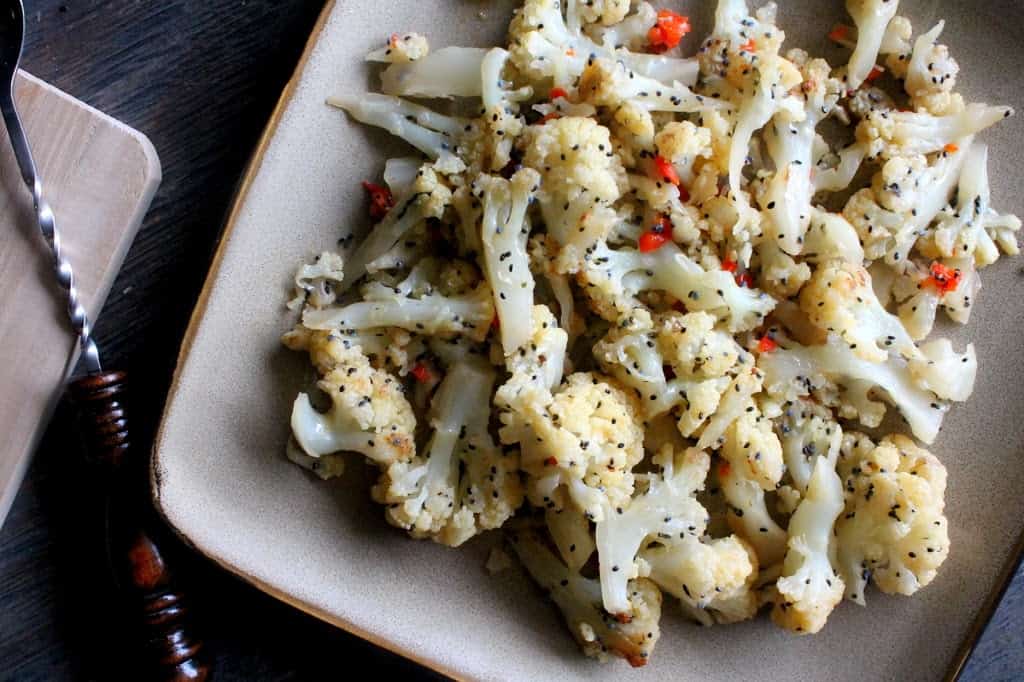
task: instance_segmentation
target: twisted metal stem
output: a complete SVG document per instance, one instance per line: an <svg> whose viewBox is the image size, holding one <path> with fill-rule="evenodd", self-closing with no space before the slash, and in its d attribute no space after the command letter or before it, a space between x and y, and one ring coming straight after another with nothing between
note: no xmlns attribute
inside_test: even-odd
<svg viewBox="0 0 1024 682"><path fill-rule="evenodd" d="M59 286L63 289L71 325L78 338L86 370L91 374L102 370L98 348L91 336L91 325L78 291L72 265L64 253L61 238L52 209L43 197L43 190L22 125L14 104L12 87L0 92L0 107L24 181L31 192L39 230L49 246L52 254L52 260Z"/></svg>

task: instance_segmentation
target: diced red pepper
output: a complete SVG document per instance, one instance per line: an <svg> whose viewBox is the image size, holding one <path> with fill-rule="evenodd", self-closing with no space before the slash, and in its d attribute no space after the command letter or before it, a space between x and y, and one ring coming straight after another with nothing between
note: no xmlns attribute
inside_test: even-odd
<svg viewBox="0 0 1024 682"><path fill-rule="evenodd" d="M648 32L648 39L649 47L652 52L662 52L676 47L684 36L691 31L691 27L688 17L680 15L669 10L661 9L658 13L656 23Z"/></svg>
<svg viewBox="0 0 1024 682"><path fill-rule="evenodd" d="M744 43L739 46L739 50L743 52L752 53L756 51L756 45L755 40L751 38Z"/></svg>
<svg viewBox="0 0 1024 682"><path fill-rule="evenodd" d="M422 362L418 362L411 368L410 372L418 383L429 383L433 378L433 373L430 367L426 364Z"/></svg>
<svg viewBox="0 0 1024 682"><path fill-rule="evenodd" d="M557 459L553 456L546 458L544 461L545 466L553 466L557 465Z"/></svg>
<svg viewBox="0 0 1024 682"><path fill-rule="evenodd" d="M732 260L726 257L721 264L721 270L728 272L733 273L737 270L738 266L737 262Z"/></svg>
<svg viewBox="0 0 1024 682"><path fill-rule="evenodd" d="M369 193L371 202L370 209L370 216L376 220L382 219L394 205L394 200L391 191L387 187L364 181L361 186Z"/></svg>
<svg viewBox="0 0 1024 682"><path fill-rule="evenodd" d="M767 353L776 349L778 345L769 335L764 335L758 341L757 350L761 353Z"/></svg>
<svg viewBox="0 0 1024 682"><path fill-rule="evenodd" d="M956 153L959 149L958 145L952 143L944 145L943 150L949 154Z"/></svg>
<svg viewBox="0 0 1024 682"><path fill-rule="evenodd" d="M632 620L632 615L625 613L618 613L614 615L616 619L620 624L629 624Z"/></svg>
<svg viewBox="0 0 1024 682"><path fill-rule="evenodd" d="M662 179L676 186L680 186L680 179L674 165L667 159L660 155L656 155L654 161L655 167L660 179Z"/></svg>
<svg viewBox="0 0 1024 682"><path fill-rule="evenodd" d="M554 100L560 98L568 99L568 94L566 90L560 87L555 87L550 90L549 97L550 100Z"/></svg>
<svg viewBox="0 0 1024 682"><path fill-rule="evenodd" d="M828 34L827 37L831 40L838 43L847 41L850 27L843 24L836 24Z"/></svg>
<svg viewBox="0 0 1024 682"><path fill-rule="evenodd" d="M749 272L744 272L736 277L737 284L741 287L753 288L753 278Z"/></svg>
<svg viewBox="0 0 1024 682"><path fill-rule="evenodd" d="M934 287L941 295L957 289L960 283L962 276L962 272L958 269L952 269L938 261L933 261L930 267L931 274L925 281L926 284Z"/></svg>
<svg viewBox="0 0 1024 682"><path fill-rule="evenodd" d="M562 116L556 112L551 112L543 117L539 120L539 124L543 125L544 124L551 120L560 118Z"/></svg>
<svg viewBox="0 0 1024 682"><path fill-rule="evenodd" d="M685 186L680 184L677 187L679 194L680 199L684 204L690 200L690 194Z"/></svg>
<svg viewBox="0 0 1024 682"><path fill-rule="evenodd" d="M865 82L870 83L877 79L884 73L884 69L876 65L872 67L872 68L868 75L865 78Z"/></svg>
<svg viewBox="0 0 1024 682"><path fill-rule="evenodd" d="M669 239L667 235L662 232L656 232L652 230L648 230L641 235L638 241L639 250L643 253L647 253L655 251L665 244Z"/></svg>

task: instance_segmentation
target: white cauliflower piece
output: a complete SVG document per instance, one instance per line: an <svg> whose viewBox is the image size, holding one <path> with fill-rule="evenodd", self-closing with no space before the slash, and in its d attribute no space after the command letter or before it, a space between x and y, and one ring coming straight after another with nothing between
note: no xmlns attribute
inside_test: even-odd
<svg viewBox="0 0 1024 682"><path fill-rule="evenodd" d="M1013 214L1001 215L991 207L991 196L988 171L988 145L973 145L967 153L959 179L956 205L948 207L939 215L931 241L932 248L922 249L928 256L950 258L972 258L979 268L986 266L998 260L1000 247L1006 254L1018 255L1017 234L1020 230L1021 220Z"/></svg>
<svg viewBox="0 0 1024 682"><path fill-rule="evenodd" d="M393 63L381 72L381 93L394 96L433 98L480 97L484 86L481 76L483 63L488 50L480 48L449 46L409 61Z"/></svg>
<svg viewBox="0 0 1024 682"><path fill-rule="evenodd" d="M784 402L782 415L777 421L786 469L797 491L802 494L809 485L817 457L823 457L830 462L835 462L842 442L843 430L833 418L831 411L809 400L798 400Z"/></svg>
<svg viewBox="0 0 1024 682"><path fill-rule="evenodd" d="M721 109L729 107L727 103L698 94L681 84L667 85L653 78L638 74L624 62L616 59L596 57L591 56L580 76L578 87L579 96L584 101L594 105L615 108L627 102L653 112L680 112L685 113L698 112L708 109Z"/></svg>
<svg viewBox="0 0 1024 682"><path fill-rule="evenodd" d="M383 327L397 327L412 332L428 335L465 335L477 341L483 340L489 331L494 315L494 308L490 287L483 281L474 290L447 297L442 293L429 293L416 298L408 296L399 291L389 298L359 301L345 306L305 310L302 324L311 329L327 330L364 329Z"/></svg>
<svg viewBox="0 0 1024 682"><path fill-rule="evenodd" d="M699 158L711 158L713 151L711 145L711 131L707 128L698 126L688 121L670 121L660 129L654 139L658 154L672 163L683 185L688 186L694 181L694 162Z"/></svg>
<svg viewBox="0 0 1024 682"><path fill-rule="evenodd" d="M904 435L889 435L876 445L862 433L847 433L838 465L846 493L845 512L836 525L839 569L845 579L847 598L864 605L864 591L869 578L885 593L910 595L933 580L939 567L948 556L950 545L946 518L943 513L947 471L939 460Z"/></svg>
<svg viewBox="0 0 1024 682"><path fill-rule="evenodd" d="M891 356L883 362L874 362L864 359L851 350L848 344L835 335L830 335L826 345L802 347L792 343L792 348L781 348L759 356L758 365L765 374L765 384L770 394L792 399L813 394L818 395L829 405L842 406L841 417L857 418L868 427L878 426L884 413L884 407L870 396L877 389L883 390L887 400L901 411L915 436L927 444L934 441L948 407L931 392L921 388L904 360ZM836 387L837 383L846 389L840 401Z"/></svg>
<svg viewBox="0 0 1024 682"><path fill-rule="evenodd" d="M332 252L324 251L312 263L304 264L297 270L294 280L294 296L286 305L291 310L297 310L305 305L315 308L320 308L330 305L336 300L337 292L344 277L344 262L341 256Z"/></svg>
<svg viewBox="0 0 1024 682"><path fill-rule="evenodd" d="M477 177L473 184L483 193L482 244L486 277L494 296L494 304L499 320L501 341L505 354L509 355L529 340L531 327L520 322L530 318L534 300L534 282L526 249L529 236L529 225L526 217L527 209L540 180L539 174L529 167L516 172L509 181L496 176L482 175Z"/></svg>
<svg viewBox="0 0 1024 682"><path fill-rule="evenodd" d="M681 301L689 311L701 310L710 312L725 320L728 330L734 332L757 327L775 305L775 299L762 292L739 286L730 273L721 270L707 271L687 257L674 243L668 242L648 253L628 249L612 250L602 242L587 255L583 269L578 276L581 286L599 314L611 321L640 305L635 297L643 291L658 290L666 292Z"/></svg>
<svg viewBox="0 0 1024 682"><path fill-rule="evenodd" d="M495 397L495 405L508 413L503 416L503 424L513 424L522 420L519 416L529 414L530 410L545 408L552 400L552 390L562 382L568 334L559 327L550 310L545 305L536 305L531 310L530 339L514 353L505 357L506 367L511 376L498 390Z"/></svg>
<svg viewBox="0 0 1024 682"><path fill-rule="evenodd" d="M858 126L856 134L861 143L866 145L871 156L881 155L888 158L904 155L930 154L941 150L979 132L1014 114L1011 107L972 103L961 111L938 117L927 112L877 110L868 113Z"/></svg>
<svg viewBox="0 0 1024 682"><path fill-rule="evenodd" d="M547 230L563 247L562 259L571 270L593 245L606 237L617 217L611 206L620 196L626 185L625 171L612 149L609 130L590 118L565 117L530 127L525 135L523 164L541 173L542 182L537 197Z"/></svg>
<svg viewBox="0 0 1024 682"><path fill-rule="evenodd" d="M366 274L368 265L386 254L405 235L428 219L441 217L452 200L452 193L434 166L425 163L419 169L406 195L399 197L395 205L372 230L345 263L345 275L340 289L344 291Z"/></svg>
<svg viewBox="0 0 1024 682"><path fill-rule="evenodd" d="M424 35L414 32L410 32L403 34L393 33L385 46L371 52L366 57L366 61L393 64L401 64L415 61L424 57L429 53L429 41Z"/></svg>
<svg viewBox="0 0 1024 682"><path fill-rule="evenodd" d="M522 503L523 492L518 473L518 458L514 454L505 454L496 446L488 432L489 413L479 407L490 403L496 375L490 365L478 360L466 360L450 367L432 402L434 416L431 422L433 433L423 458L397 462L387 467L372 492L375 500L386 506L386 516L389 522L418 538L429 537L442 544L455 547L482 531L500 527Z"/></svg>
<svg viewBox="0 0 1024 682"><path fill-rule="evenodd" d="M886 32L887 25L895 17L899 4L898 0L847 0L846 6L857 27L857 42L847 68L847 87L852 90L857 89L865 80L875 66Z"/></svg>
<svg viewBox="0 0 1024 682"><path fill-rule="evenodd" d="M605 661L609 653L625 659L634 667L643 666L649 658L660 635L661 593L651 581L642 578L631 581L628 585L630 618L617 619L608 614L602 606L601 587L598 581L583 577L575 570L568 568L535 532L527 530L514 533L511 538L512 546L529 573L561 610L571 632L586 655Z"/></svg>
<svg viewBox="0 0 1024 682"><path fill-rule="evenodd" d="M400 383L386 371L373 368L359 346L350 344L346 347L341 338L334 337L322 351L330 355L331 367L316 385L328 396L332 407L325 413L318 412L313 406L307 393L300 393L294 402L291 417L292 435L304 453L312 458L343 451L359 452L380 465L409 461L415 454L414 433L416 422L412 409L404 396Z"/></svg>
<svg viewBox="0 0 1024 682"><path fill-rule="evenodd" d="M638 575L637 555L643 546L661 539L692 537L696 539L702 535L708 520L708 513L695 498L695 493L703 487L710 461L706 452L693 448L677 454L671 446L665 446L654 460L662 467L661 473L645 475L642 479L647 485L646 491L630 499L621 500L606 512L605 517L596 524L596 539L604 608L611 614L632 614L627 583Z"/></svg>
<svg viewBox="0 0 1024 682"><path fill-rule="evenodd" d="M856 231L849 221L840 214L831 213L815 207L811 211L811 223L804 237L803 257L805 261L817 264L832 260L844 261L856 265L861 265L864 260L864 251Z"/></svg>
<svg viewBox="0 0 1024 682"><path fill-rule="evenodd" d="M344 110L360 122L382 128L394 135L401 138L431 158L440 161L441 165L452 172L457 173L464 169L464 163L452 154L460 135L469 121L458 117L442 115L423 106L392 96L373 93L335 95L327 99L327 103Z"/></svg>
<svg viewBox="0 0 1024 682"><path fill-rule="evenodd" d="M812 174L814 167L813 151L818 123L829 115L839 98L842 87L838 80L830 77L828 63L821 59L814 59L803 64L801 92L804 96L803 106L798 110L786 108L776 113L770 125L766 126L763 137L767 151L775 165L775 172L767 182L760 202L770 218L766 228L767 239L775 241L784 252L795 256L803 251L803 243L812 215L811 200L815 190Z"/></svg>
<svg viewBox="0 0 1024 682"><path fill-rule="evenodd" d="M591 373L577 373L567 377L546 406L536 401L502 415L501 439L503 443L519 443L522 451L522 468L528 478L528 497L536 507L556 509L572 506L586 514L592 520L601 521L609 509L627 503L633 491L634 479L631 470L643 457L643 431L640 425L639 409L633 397L611 380Z"/></svg>
<svg viewBox="0 0 1024 682"><path fill-rule="evenodd" d="M781 574L776 583L778 593L772 613L773 622L785 628L803 634L813 634L821 630L831 612L842 599L845 584L833 568L830 558L830 543L833 525L844 508L843 485L835 470L835 463L822 456L818 456L808 485L802 500L790 520L788 547Z"/></svg>
<svg viewBox="0 0 1024 682"><path fill-rule="evenodd" d="M936 43L944 27L944 21L939 21L932 29L918 37L914 44L913 51L907 64L904 79L904 88L913 101L922 99L934 94L951 92L954 87L959 69L958 63L949 55L948 47Z"/></svg>
<svg viewBox="0 0 1024 682"><path fill-rule="evenodd" d="M596 548L596 544L590 527L590 523L585 514L574 509L566 507L558 510L548 508L545 512L545 522L552 539L559 551L561 557L571 570L578 571L588 562Z"/></svg>

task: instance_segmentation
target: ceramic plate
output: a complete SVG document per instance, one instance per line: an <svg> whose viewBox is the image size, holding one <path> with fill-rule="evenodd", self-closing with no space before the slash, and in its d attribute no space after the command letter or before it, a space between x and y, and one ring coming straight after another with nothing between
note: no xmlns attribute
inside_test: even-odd
<svg viewBox="0 0 1024 682"><path fill-rule="evenodd" d="M153 473L157 503L169 522L196 548L236 574L297 607L452 676L485 679L599 679L690 680L767 678L797 680L936 679L957 666L959 650L1011 557L1024 517L1024 407L1023 297L1018 294L1024 261L1007 259L984 271L984 287L968 328L951 331L958 345L972 336L981 359L973 400L952 410L934 450L949 468L948 507L953 552L935 581L912 600L870 593L868 609L844 602L818 637L794 637L762 619L728 627L701 629L691 625L666 601L663 637L649 666L636 672L618 660L605 666L583 658L554 609L518 568L492 577L482 567L494 537L480 537L458 551L410 539L388 526L368 495L371 473L354 464L341 481L322 483L287 461L283 455L291 400L312 380L307 360L280 347L279 337L293 322L284 307L294 269L306 258L332 246L345 231L366 224L360 179L379 177L385 157L405 152L400 145L323 104L332 92L371 90L376 79L361 58L392 31L419 30L436 46L451 44L492 45L501 40L514 3L467 0L346 0L327 6L297 73L284 94L242 188L186 339L154 456ZM961 90L968 99L1016 105L1024 88L1024 51L1018 46L1024 6L1013 0L948 2L905 2L901 9L921 32L942 16L948 19L944 38L961 64ZM1018 163L1024 155L1024 121L1020 115L987 133L996 206L1024 215ZM779 19L789 41L840 62L843 53L826 44L825 33L844 16L841 0L783 0ZM713 2L668 3L694 18L690 49L709 28Z"/></svg>

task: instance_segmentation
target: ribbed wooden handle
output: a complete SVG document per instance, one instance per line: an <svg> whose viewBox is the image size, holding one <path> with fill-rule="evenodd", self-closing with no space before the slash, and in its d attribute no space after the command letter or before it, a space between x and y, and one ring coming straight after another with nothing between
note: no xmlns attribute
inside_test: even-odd
<svg viewBox="0 0 1024 682"><path fill-rule="evenodd" d="M70 386L71 397L77 409L88 461L94 464L108 494L107 542L114 575L135 618L139 619L143 630L140 644L147 650L143 660L153 665L154 670L136 679L156 679L179 682L208 680L210 668L203 655L202 642L189 632L187 603L175 585L163 553L154 539L153 513L149 503L145 457L135 454L139 461L132 461L131 444L125 406L125 373L107 372L78 378Z"/></svg>

